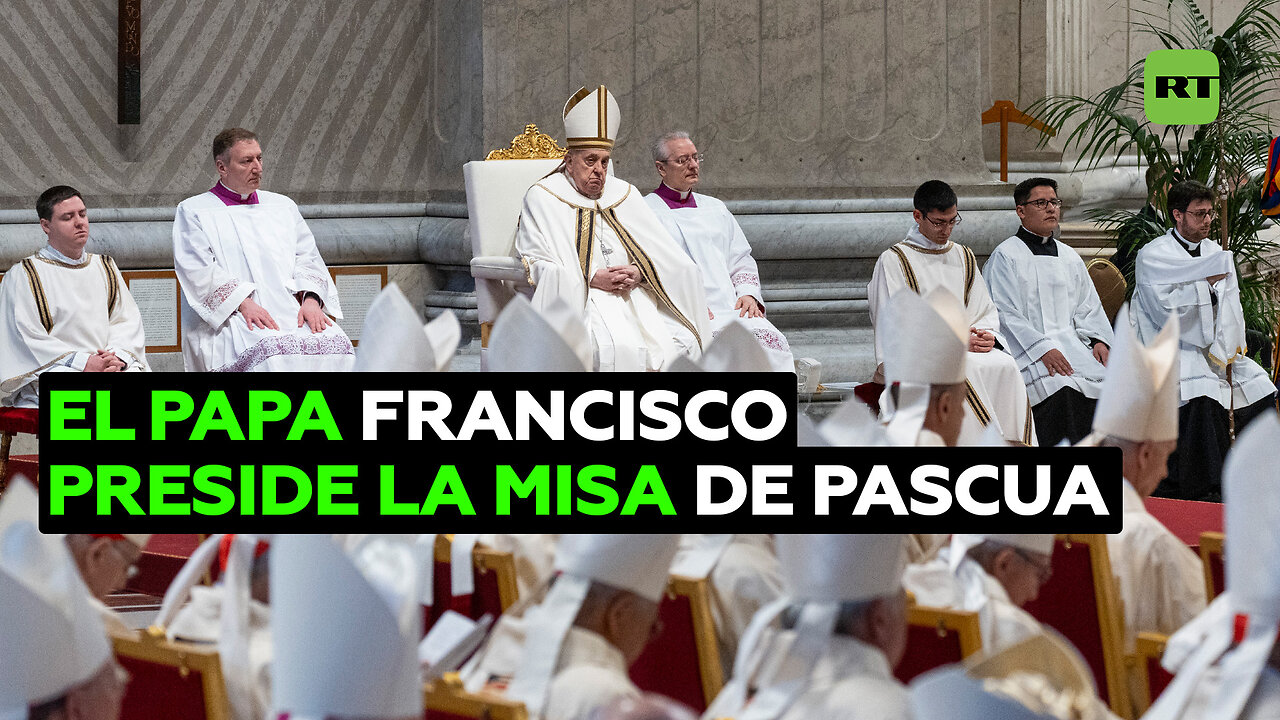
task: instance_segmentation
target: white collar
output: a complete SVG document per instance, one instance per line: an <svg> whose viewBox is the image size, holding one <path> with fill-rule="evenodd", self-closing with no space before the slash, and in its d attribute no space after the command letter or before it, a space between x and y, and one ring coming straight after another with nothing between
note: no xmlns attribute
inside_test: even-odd
<svg viewBox="0 0 1280 720"><path fill-rule="evenodd" d="M252 193L248 194L242 194L235 191L224 184L219 179L218 184L229 192L239 197L241 201L248 200Z"/></svg>
<svg viewBox="0 0 1280 720"><path fill-rule="evenodd" d="M79 258L71 258L60 252L50 244L47 244L38 254L50 259L58 261L66 264L77 265L84 263L87 259L85 251L83 249Z"/></svg>
<svg viewBox="0 0 1280 720"><path fill-rule="evenodd" d="M1171 235L1185 248L1189 251L1200 246L1201 241L1192 242L1182 237L1175 228L1171 228L1170 231Z"/></svg>
<svg viewBox="0 0 1280 720"><path fill-rule="evenodd" d="M906 238L906 242L928 250L940 250L948 248L952 243L949 239L947 243L941 244L935 243L923 235L919 230L918 225L913 224L910 229Z"/></svg>
<svg viewBox="0 0 1280 720"><path fill-rule="evenodd" d="M677 193L682 201L686 201L691 193L692 195L692 190L688 191L682 191L676 190L668 185L663 180L662 185L663 185L673 192Z"/></svg>

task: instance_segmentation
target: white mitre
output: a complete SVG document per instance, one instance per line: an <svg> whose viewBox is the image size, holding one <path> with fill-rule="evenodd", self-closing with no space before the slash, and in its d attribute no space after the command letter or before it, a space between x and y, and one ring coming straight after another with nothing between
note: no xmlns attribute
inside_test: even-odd
<svg viewBox="0 0 1280 720"><path fill-rule="evenodd" d="M697 362L684 355L678 356L663 369L667 372L771 372L772 368L767 356L752 332L739 319L735 319L724 326L704 352Z"/></svg>
<svg viewBox="0 0 1280 720"><path fill-rule="evenodd" d="M322 720L327 717L366 718L422 717L423 695L416 645L422 637L418 576L411 545L405 537L368 535L347 555L331 535L278 535L273 543L270 575L274 653L272 691L273 714L288 713L291 720Z"/></svg>
<svg viewBox="0 0 1280 720"><path fill-rule="evenodd" d="M446 311L434 320L424 325L420 315L412 306L396 283L392 282L378 294L367 311L363 325L354 370L366 372L426 372L446 370L455 353L461 337L461 328L453 312Z"/></svg>
<svg viewBox="0 0 1280 720"><path fill-rule="evenodd" d="M915 445L927 411L931 385L955 385L965 381L965 361L968 348L969 327L961 301L944 288L937 288L924 297L908 290L901 291L890 298L881 327L885 332L884 374L886 387L881 399L882 419L888 423L887 432L895 445ZM899 384L898 399L895 404L890 389L895 382Z"/></svg>
<svg viewBox="0 0 1280 720"><path fill-rule="evenodd" d="M495 322L490 337L488 348L488 370L498 372L587 372L593 365L591 341L580 310L575 310L560 298L553 299L542 313L536 312L524 296L516 295L505 307Z"/></svg>
<svg viewBox="0 0 1280 720"><path fill-rule="evenodd" d="M1052 556L1055 546L1055 536L1051 534L953 534L950 546L950 565L953 571L957 568L970 549L988 541L1001 545L1012 547L1047 556Z"/></svg>
<svg viewBox="0 0 1280 720"><path fill-rule="evenodd" d="M53 700L96 676L112 656L104 625L61 534L41 534L38 528L38 494L23 477L11 482L0 501L0 669L0 720L25 720L28 706Z"/></svg>
<svg viewBox="0 0 1280 720"><path fill-rule="evenodd" d="M667 586L670 568L679 546L680 535L655 535L598 534L600 535L563 535L557 548L554 569L560 573L541 604L526 613L528 631L521 662L512 679L506 695L525 704L532 717L541 713L564 639L577 615L592 583L602 583L634 594L655 603L660 602Z"/></svg>
<svg viewBox="0 0 1280 720"><path fill-rule="evenodd" d="M1215 718L1234 719L1244 709L1274 649L1280 627L1280 484L1276 483L1274 463L1275 448L1280 445L1280 416L1268 410L1252 422L1240 435L1226 458L1223 473L1226 545L1225 567L1226 591L1187 627L1200 636L1189 656L1180 663L1176 677L1144 717L1158 720L1180 717L1202 677L1212 666L1221 680L1208 704Z"/></svg>
<svg viewBox="0 0 1280 720"><path fill-rule="evenodd" d="M1171 314L1160 332L1149 346L1143 346L1130 320L1127 304L1116 317L1115 344L1110 352L1100 397L1096 407L1091 435L1081 441L1080 445L1092 445L1109 436L1137 443L1171 441L1178 438L1178 412L1180 395L1179 374L1179 322L1176 315Z"/></svg>
<svg viewBox="0 0 1280 720"><path fill-rule="evenodd" d="M601 84L595 91L583 87L573 94L565 104L563 115L566 134L566 149L593 148L612 149L617 136L620 122L620 111L616 98Z"/></svg>

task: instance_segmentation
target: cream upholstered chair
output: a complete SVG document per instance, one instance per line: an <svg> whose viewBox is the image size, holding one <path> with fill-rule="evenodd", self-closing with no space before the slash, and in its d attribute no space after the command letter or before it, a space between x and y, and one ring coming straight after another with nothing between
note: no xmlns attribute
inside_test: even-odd
<svg viewBox="0 0 1280 720"><path fill-rule="evenodd" d="M558 166L565 152L551 137L538 131L531 123L522 134L513 139L510 148L490 152L485 160L469 162L463 167L468 209L470 238L473 254L470 267L475 282L481 337L481 369L487 366L486 350L492 325L504 306L517 292L532 293L523 265L513 249L524 194L531 186Z"/></svg>

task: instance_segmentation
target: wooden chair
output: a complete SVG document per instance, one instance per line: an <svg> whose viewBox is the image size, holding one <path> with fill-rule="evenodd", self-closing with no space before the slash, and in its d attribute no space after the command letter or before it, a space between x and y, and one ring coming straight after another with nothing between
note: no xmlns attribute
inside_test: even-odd
<svg viewBox="0 0 1280 720"><path fill-rule="evenodd" d="M497 618L518 600L518 587L514 557L511 553L501 552L479 545L473 549L472 555L475 591L471 594L454 597L451 580L452 545L453 535L437 535L434 548L433 589L434 605L424 609L424 635L445 611L450 609L472 619L478 619L487 613Z"/></svg>
<svg viewBox="0 0 1280 720"><path fill-rule="evenodd" d="M1053 577L1041 588L1038 599L1023 607L1041 622L1055 629L1068 639L1084 656L1093 672L1100 696L1119 717L1131 717L1124 648L1123 615L1117 584L1111 570L1105 534L1079 535L1058 535L1053 559Z"/></svg>
<svg viewBox="0 0 1280 720"><path fill-rule="evenodd" d="M486 693L474 694L466 691L458 673L451 671L435 682L426 684L424 688L424 720L528 720L527 710L522 703Z"/></svg>
<svg viewBox="0 0 1280 720"><path fill-rule="evenodd" d="M659 619L662 624L662 631L649 642L642 654L630 668L630 677L641 690L656 692L684 703L701 714L720 691L724 682L711 610L709 581L673 575L669 581L667 592L659 608Z"/></svg>
<svg viewBox="0 0 1280 720"><path fill-rule="evenodd" d="M121 720L153 720L158 717L167 720L230 720L231 712L217 651L212 646L167 640L159 630L132 635L113 634L111 638L117 660L132 675L122 702Z"/></svg>
<svg viewBox="0 0 1280 720"><path fill-rule="evenodd" d="M902 660L895 670L895 675L902 683L908 683L915 677L927 671L943 665L959 662L981 649L981 635L978 614L974 612L910 605L907 612L907 647Z"/></svg>
<svg viewBox="0 0 1280 720"><path fill-rule="evenodd" d="M1123 274L1110 260L1103 258L1091 258L1086 264L1086 268L1102 303L1103 308L1110 322L1114 324L1115 318L1125 300L1127 285Z"/></svg>
<svg viewBox="0 0 1280 720"><path fill-rule="evenodd" d="M8 469L12 439L17 434L37 434L39 426L38 410L33 408L0 407L0 494L3 494L8 478ZM33 484L37 482L37 478L32 476L31 480Z"/></svg>
<svg viewBox="0 0 1280 720"><path fill-rule="evenodd" d="M1131 658L1131 668L1138 691L1135 699L1134 716L1138 717L1146 712L1172 680L1174 676L1162 667L1161 661L1169 636L1156 633L1142 632L1136 638L1135 653Z"/></svg>
<svg viewBox="0 0 1280 720"><path fill-rule="evenodd" d="M1224 551L1224 533L1218 532L1202 532L1200 536L1199 552L1202 560L1207 601L1211 602L1225 590Z"/></svg>
<svg viewBox="0 0 1280 720"><path fill-rule="evenodd" d="M473 256L469 266L475 283L481 344L481 368L487 367L487 344L492 325L507 302L519 292L532 293L524 266L514 251L514 242L525 191L558 166L565 152L551 137L539 132L536 125L526 125L524 133L513 138L510 148L490 152L485 160L468 162L463 168L468 210L470 238Z"/></svg>

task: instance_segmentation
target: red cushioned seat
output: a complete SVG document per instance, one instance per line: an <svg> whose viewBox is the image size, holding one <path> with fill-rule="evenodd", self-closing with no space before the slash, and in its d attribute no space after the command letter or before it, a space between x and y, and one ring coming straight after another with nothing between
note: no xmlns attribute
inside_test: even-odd
<svg viewBox="0 0 1280 720"><path fill-rule="evenodd" d="M1225 590L1224 551L1224 534L1220 532L1205 532L1200 535L1200 543L1198 548L1202 561L1205 577L1207 601L1211 601Z"/></svg>
<svg viewBox="0 0 1280 720"><path fill-rule="evenodd" d="M723 678L710 608L710 590L708 581L672 576L658 613L662 631L648 643L641 655L632 665L629 673L632 680L641 690L655 692L677 700L702 713L722 688Z"/></svg>
<svg viewBox="0 0 1280 720"><path fill-rule="evenodd" d="M29 434L38 434L39 424L39 418L38 409L28 408L0 407L0 433Z"/></svg>
<svg viewBox="0 0 1280 720"><path fill-rule="evenodd" d="M488 613L496 619L519 598L514 555L477 545L472 552L474 592L453 597L451 577L451 557L452 535L437 535L434 557L433 596L437 601L432 606L423 608L423 628L424 636L446 610L452 610L474 620Z"/></svg>
<svg viewBox="0 0 1280 720"><path fill-rule="evenodd" d="M866 382L856 386L853 392L854 396L870 407L874 414L878 416L880 411L879 400L884 390L885 385L881 383L871 382Z"/></svg>
<svg viewBox="0 0 1280 720"><path fill-rule="evenodd" d="M910 606L908 610L908 628L906 649L902 660L894 670L895 675L902 683L908 683L918 675L943 665L959 662L981 648L981 635L977 613L920 606Z"/></svg>
<svg viewBox="0 0 1280 720"><path fill-rule="evenodd" d="M1173 679L1173 675L1164 669L1160 662L1169 637L1161 634L1144 632L1137 635L1135 646L1135 655L1134 672L1138 674L1138 685L1143 691L1137 699L1138 706L1134 708L1135 717L1145 713Z"/></svg>
<svg viewBox="0 0 1280 720"><path fill-rule="evenodd" d="M210 646L169 641L160 636L123 637L112 635L112 639L117 660L132 675L122 701L121 720L153 720L158 717L170 720L225 720L231 716L217 651Z"/></svg>

